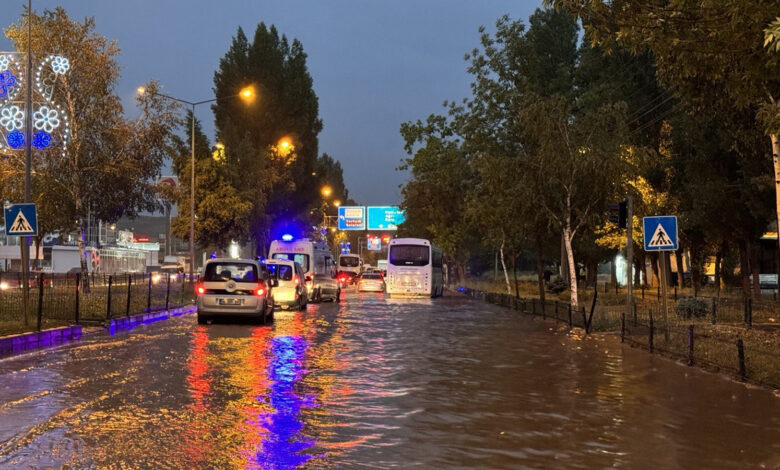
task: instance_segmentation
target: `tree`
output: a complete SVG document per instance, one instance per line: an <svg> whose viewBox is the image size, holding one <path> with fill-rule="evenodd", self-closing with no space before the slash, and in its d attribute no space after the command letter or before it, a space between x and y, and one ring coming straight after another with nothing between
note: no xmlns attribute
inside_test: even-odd
<svg viewBox="0 0 780 470"><path fill-rule="evenodd" d="M242 242L248 240L251 209L251 201L230 184L229 169L225 161L213 157L208 139L202 131L201 123L195 119L195 164L196 168L195 195L195 239L198 245L224 251L232 241ZM175 235L189 241L190 207L191 190L190 181L192 156L189 136L184 139L177 138L172 160L172 168L180 182L172 195L180 210L172 223L172 230ZM193 115L189 111L183 128L189 135L192 124Z"/></svg>
<svg viewBox="0 0 780 470"><path fill-rule="evenodd" d="M34 57L42 58L51 53L56 53L68 58L72 66L66 74L56 76L57 85L51 100L60 104L70 123L70 139L66 151L60 155L62 148L33 152L33 188L41 191L33 198L43 202L39 216L48 230L66 233L75 229L79 235L79 245L83 252L82 222L89 210L94 217L107 221L115 221L124 215L132 217L142 211L155 210L159 204L154 182L170 149L172 130L177 124L174 106L151 93L138 97L142 116L133 122L124 119L120 100L114 89L119 75L119 67L116 60L119 50L117 44L96 33L94 20L88 17L81 23L71 20L63 8L41 14L24 15L19 22L8 27L4 32L18 50L27 50L27 21L32 20L32 51ZM11 159L3 174L23 172L20 159ZM158 88L155 82L146 85L151 92ZM82 256L82 270L86 271L86 259ZM2 190L19 191L7 187Z"/></svg>
<svg viewBox="0 0 780 470"><path fill-rule="evenodd" d="M536 196L534 201L538 208L548 216L555 227L562 233L568 262L572 307L578 306L577 275L572 243L578 231L593 225L599 214L616 193L624 193L623 183L626 172L625 120L625 104L606 105L595 109L587 109L575 114L568 99L560 95L528 101L521 115L521 120L527 144L527 156L524 165L527 185L532 188Z"/></svg>
<svg viewBox="0 0 780 470"><path fill-rule="evenodd" d="M544 0L574 13L582 20L588 40L609 50L616 44L621 44L636 53L650 50L655 59L659 81L677 92L697 112L709 109L730 110L735 113L745 110L754 116L759 127L770 137L775 180L775 218L780 221L780 105L780 77L777 73L780 62L776 41L778 28L777 5L773 2L756 2L752 0L724 0L700 2L674 2L663 4L650 0L593 1L589 0ZM766 53L763 47L773 47L775 53ZM780 273L780 260L776 266Z"/></svg>
<svg viewBox="0 0 780 470"><path fill-rule="evenodd" d="M459 282L465 281L465 266L475 240L474 230L468 221L466 213L467 198L473 176L467 156L454 136L451 126L443 116L432 115L425 121L409 122L401 124L401 133L405 141L405 151L413 157L405 159L399 169L411 171L411 179L403 187L401 208L406 211L406 220L399 228L399 236L412 236L430 239L444 250L455 266Z"/></svg>
<svg viewBox="0 0 780 470"><path fill-rule="evenodd" d="M318 135L322 127L318 112L318 99L313 90L313 82L306 65L306 55L300 42L296 39L291 43L273 27L260 23L256 29L253 39L250 43L240 27L214 76L215 92L218 99L214 107L217 136L226 148L227 163L231 170L231 185L252 203L251 232L260 253L264 251L269 237L271 221L301 218L319 197L315 168L318 152ZM248 83L255 87L258 98L252 106L248 106L233 97ZM295 152L280 152L276 145L285 137L291 140Z"/></svg>

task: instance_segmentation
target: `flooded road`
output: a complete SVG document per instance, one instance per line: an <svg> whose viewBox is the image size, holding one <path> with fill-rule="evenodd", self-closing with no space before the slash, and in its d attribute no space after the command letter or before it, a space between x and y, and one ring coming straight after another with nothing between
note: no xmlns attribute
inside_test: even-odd
<svg viewBox="0 0 780 470"><path fill-rule="evenodd" d="M278 312L273 326L233 325L197 325L192 314L122 332L88 335L79 343L0 361L0 468L199 469L372 468L780 468L780 399L765 390L751 388L620 345L616 338L580 338L541 321L505 309L456 296L432 300L391 300L375 294L349 294L338 304L310 305L307 312Z"/></svg>

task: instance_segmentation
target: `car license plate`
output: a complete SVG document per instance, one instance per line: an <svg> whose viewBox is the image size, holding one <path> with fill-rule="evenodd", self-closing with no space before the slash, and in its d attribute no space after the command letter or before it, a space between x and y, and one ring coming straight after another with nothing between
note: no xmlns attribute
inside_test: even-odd
<svg viewBox="0 0 780 470"><path fill-rule="evenodd" d="M218 300L218 304L221 305L242 305L243 303L243 299L231 298L219 298Z"/></svg>

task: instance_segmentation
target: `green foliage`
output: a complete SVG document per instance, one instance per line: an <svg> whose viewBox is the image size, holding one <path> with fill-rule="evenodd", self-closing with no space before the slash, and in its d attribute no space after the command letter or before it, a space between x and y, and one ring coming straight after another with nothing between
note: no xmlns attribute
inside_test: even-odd
<svg viewBox="0 0 780 470"><path fill-rule="evenodd" d="M260 23L251 42L239 28L214 77L215 93L218 99L214 107L218 139L225 144L230 183L242 197L252 203L251 234L263 252L268 239L271 221L275 219L289 220L301 217L317 202L319 195L318 179L314 176L318 153L318 134L322 127L318 112L318 102L306 64L306 55L300 42L296 39L291 43L273 27ZM251 105L235 97L246 85L254 86L257 97ZM284 137L291 139L294 151L281 153L276 144Z"/></svg>
<svg viewBox="0 0 780 470"><path fill-rule="evenodd" d="M546 287L549 292L555 294L560 294L568 289L568 283L562 278L558 276L552 278L550 282L546 284Z"/></svg>

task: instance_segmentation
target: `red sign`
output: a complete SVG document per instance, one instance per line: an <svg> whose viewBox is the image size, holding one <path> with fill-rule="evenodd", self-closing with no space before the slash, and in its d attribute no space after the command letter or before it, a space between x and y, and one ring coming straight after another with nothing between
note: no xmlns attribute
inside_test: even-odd
<svg viewBox="0 0 780 470"><path fill-rule="evenodd" d="M149 237L147 236L138 236L134 238L134 242L149 242Z"/></svg>

